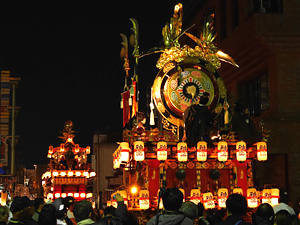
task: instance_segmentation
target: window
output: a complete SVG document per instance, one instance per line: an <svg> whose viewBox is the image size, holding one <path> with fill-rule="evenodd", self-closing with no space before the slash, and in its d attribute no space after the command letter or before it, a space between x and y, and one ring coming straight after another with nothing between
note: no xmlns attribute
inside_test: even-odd
<svg viewBox="0 0 300 225"><path fill-rule="evenodd" d="M243 84L238 84L239 89L238 91L240 95L243 99L241 99L246 108L248 108L251 117L252 116L258 116L262 113L261 112L269 108L269 83L268 76L269 75L265 74L263 75Z"/></svg>

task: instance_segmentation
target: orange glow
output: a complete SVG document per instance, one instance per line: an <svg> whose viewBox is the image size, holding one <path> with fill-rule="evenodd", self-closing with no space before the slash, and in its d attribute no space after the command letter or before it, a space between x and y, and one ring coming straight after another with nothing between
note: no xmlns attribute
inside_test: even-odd
<svg viewBox="0 0 300 225"><path fill-rule="evenodd" d="M66 172L62 171L60 175L63 176L67 175L66 174Z"/></svg>
<svg viewBox="0 0 300 225"><path fill-rule="evenodd" d="M69 196L73 197L73 193L68 193L67 196Z"/></svg>
<svg viewBox="0 0 300 225"><path fill-rule="evenodd" d="M61 196L63 198L65 198L67 196L66 193L62 193Z"/></svg>
<svg viewBox="0 0 300 225"><path fill-rule="evenodd" d="M61 144L60 149L61 152L64 152L65 150L64 144Z"/></svg>
<svg viewBox="0 0 300 225"><path fill-rule="evenodd" d="M86 149L86 153L89 154L90 154L90 146L87 146Z"/></svg>
<svg viewBox="0 0 300 225"><path fill-rule="evenodd" d="M53 171L53 176L58 176L58 172L56 170L54 173Z"/></svg>
<svg viewBox="0 0 300 225"><path fill-rule="evenodd" d="M51 155L53 152L53 146L49 146L49 151L48 151Z"/></svg>
<svg viewBox="0 0 300 225"><path fill-rule="evenodd" d="M83 198L87 197L86 196L86 194L84 193L80 193L80 197Z"/></svg>
<svg viewBox="0 0 300 225"><path fill-rule="evenodd" d="M79 145L77 143L75 146L75 152L78 153L79 151Z"/></svg>
<svg viewBox="0 0 300 225"><path fill-rule="evenodd" d="M86 197L89 198L93 197L93 193L87 193Z"/></svg>
<svg viewBox="0 0 300 225"><path fill-rule="evenodd" d="M53 199L53 194L52 193L48 193L47 198L48 199Z"/></svg>
<svg viewBox="0 0 300 225"><path fill-rule="evenodd" d="M81 172L77 171L76 174L76 176L81 176Z"/></svg>
<svg viewBox="0 0 300 225"><path fill-rule="evenodd" d="M133 194L135 194L137 192L137 188L136 187L132 187L131 192Z"/></svg>
<svg viewBox="0 0 300 225"><path fill-rule="evenodd" d="M60 198L60 193L55 193L55 198Z"/></svg>
<svg viewBox="0 0 300 225"><path fill-rule="evenodd" d="M86 171L83 173L85 177L88 177L89 175L90 174Z"/></svg>
<svg viewBox="0 0 300 225"><path fill-rule="evenodd" d="M74 193L74 197L77 198L79 197L79 193Z"/></svg>
<svg viewBox="0 0 300 225"><path fill-rule="evenodd" d="M69 136L67 140L68 142L72 142L73 140L72 136Z"/></svg>
<svg viewBox="0 0 300 225"><path fill-rule="evenodd" d="M96 176L96 173L95 172L91 172L90 175L90 177L92 177Z"/></svg>
<svg viewBox="0 0 300 225"><path fill-rule="evenodd" d="M69 171L68 174L69 177L73 176L73 172L71 171Z"/></svg>

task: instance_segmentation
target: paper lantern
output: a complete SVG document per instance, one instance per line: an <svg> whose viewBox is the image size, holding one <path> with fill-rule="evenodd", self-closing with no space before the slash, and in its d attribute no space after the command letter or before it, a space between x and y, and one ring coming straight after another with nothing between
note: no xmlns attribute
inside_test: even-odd
<svg viewBox="0 0 300 225"><path fill-rule="evenodd" d="M205 208L206 209L210 209L215 208L215 204L212 193L210 192L206 192L208 193L204 193L203 196L203 204Z"/></svg>
<svg viewBox="0 0 300 225"><path fill-rule="evenodd" d="M86 154L90 154L90 146L87 146L86 149Z"/></svg>
<svg viewBox="0 0 300 225"><path fill-rule="evenodd" d="M185 190L181 188L178 189L183 193L183 202L185 202Z"/></svg>
<svg viewBox="0 0 300 225"><path fill-rule="evenodd" d="M226 188L221 188L219 189L218 190L218 199L219 207L226 208L226 201L228 197L228 189Z"/></svg>
<svg viewBox="0 0 300 225"><path fill-rule="evenodd" d="M134 157L135 161L143 161L145 158L144 146L144 142L142 141L135 141L134 144Z"/></svg>
<svg viewBox="0 0 300 225"><path fill-rule="evenodd" d="M121 142L119 146L120 150L120 157L121 163L125 163L129 161L129 151L130 153L129 144L126 142Z"/></svg>
<svg viewBox="0 0 300 225"><path fill-rule="evenodd" d="M187 148L187 143L183 142L179 142L177 145L177 151L178 161L181 162L187 161L188 157Z"/></svg>
<svg viewBox="0 0 300 225"><path fill-rule="evenodd" d="M6 205L7 195L7 193L5 192L1 192L1 205L4 206Z"/></svg>
<svg viewBox="0 0 300 225"><path fill-rule="evenodd" d="M271 204L271 189L263 189L261 197L262 201L262 203L266 203Z"/></svg>
<svg viewBox="0 0 300 225"><path fill-rule="evenodd" d="M240 141L236 143L236 157L238 161L242 162L246 161L247 156L246 151L246 143L244 141Z"/></svg>
<svg viewBox="0 0 300 225"><path fill-rule="evenodd" d="M277 188L272 188L271 191L271 205L274 206L279 204L279 189Z"/></svg>
<svg viewBox="0 0 300 225"><path fill-rule="evenodd" d="M75 144L75 152L78 153L79 151L79 145L77 144Z"/></svg>
<svg viewBox="0 0 300 225"><path fill-rule="evenodd" d="M241 188L234 188L233 190L233 194L238 194L243 195L243 189Z"/></svg>
<svg viewBox="0 0 300 225"><path fill-rule="evenodd" d="M248 207L251 208L256 208L258 206L257 191L255 188L248 188L247 191L247 199Z"/></svg>
<svg viewBox="0 0 300 225"><path fill-rule="evenodd" d="M163 209L163 203L162 198L160 198L159 209ZM158 189L157 195L157 199L159 199L159 197L160 189Z"/></svg>
<svg viewBox="0 0 300 225"><path fill-rule="evenodd" d="M51 155L53 152L53 146L49 146L49 151L48 151Z"/></svg>
<svg viewBox="0 0 300 225"><path fill-rule="evenodd" d="M157 145L157 159L161 161L163 161L167 160L167 143L162 141L160 142L158 142Z"/></svg>
<svg viewBox="0 0 300 225"><path fill-rule="evenodd" d="M200 203L201 197L201 193L199 189L191 189L190 196L191 194L190 199L190 201L197 205L198 205L199 201Z"/></svg>
<svg viewBox="0 0 300 225"><path fill-rule="evenodd" d="M140 209L144 210L148 209L150 205L149 196L149 191L147 190L141 190L139 193L139 201Z"/></svg>
<svg viewBox="0 0 300 225"><path fill-rule="evenodd" d="M218 160L221 161L226 161L228 158L228 151L227 142L223 141L219 141L221 142L218 142Z"/></svg>
<svg viewBox="0 0 300 225"><path fill-rule="evenodd" d="M200 161L206 161L207 159L207 143L204 141L199 141L197 144L197 160Z"/></svg>
<svg viewBox="0 0 300 225"><path fill-rule="evenodd" d="M266 161L267 159L267 147L266 142L258 142L257 145L257 157L258 161Z"/></svg>
<svg viewBox="0 0 300 225"><path fill-rule="evenodd" d="M64 144L61 144L60 147L60 151L63 152L65 151L65 147Z"/></svg>
<svg viewBox="0 0 300 225"><path fill-rule="evenodd" d="M96 173L94 172L90 172L90 177L92 177L96 176Z"/></svg>

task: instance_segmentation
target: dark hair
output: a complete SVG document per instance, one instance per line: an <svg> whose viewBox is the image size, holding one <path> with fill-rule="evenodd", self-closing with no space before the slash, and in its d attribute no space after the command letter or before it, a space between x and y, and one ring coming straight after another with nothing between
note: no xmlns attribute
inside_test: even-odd
<svg viewBox="0 0 300 225"><path fill-rule="evenodd" d="M115 214L116 208L112 206L108 206L110 207L106 207L104 210L103 215L106 216L110 215L114 217L115 217Z"/></svg>
<svg viewBox="0 0 300 225"><path fill-rule="evenodd" d="M280 204L281 202L287 204L289 203L289 198L287 193L285 189L280 189L279 200Z"/></svg>
<svg viewBox="0 0 300 225"><path fill-rule="evenodd" d="M254 214L253 213L252 219L254 224L257 224L256 217L259 217L263 219L271 222L271 224L273 224L274 216L274 211L271 205L267 203L264 203L260 205L259 206Z"/></svg>
<svg viewBox="0 0 300 225"><path fill-rule="evenodd" d="M40 206L45 204L44 199L45 198L38 198L34 199L34 204L35 210L39 210L38 209Z"/></svg>
<svg viewBox="0 0 300 225"><path fill-rule="evenodd" d="M226 201L226 207L229 212L234 215L239 216L243 215L245 212L247 208L247 202L244 196L243 196L239 194L231 194Z"/></svg>
<svg viewBox="0 0 300 225"><path fill-rule="evenodd" d="M219 210L215 209L211 209L207 210L206 216L206 220L211 224L214 225L212 224L216 224L222 221L223 221L223 216L221 212Z"/></svg>
<svg viewBox="0 0 300 225"><path fill-rule="evenodd" d="M164 207L166 210L170 210L175 211L179 210L183 201L183 193L177 188L168 188L165 192L162 197Z"/></svg>
<svg viewBox="0 0 300 225"><path fill-rule="evenodd" d="M204 206L200 201L197 206L198 208L198 217L204 216L203 215L203 213L205 210Z"/></svg>
<svg viewBox="0 0 300 225"><path fill-rule="evenodd" d="M285 210L282 210L278 211L275 215L274 224L276 223L278 225L283 225L292 224L292 218L289 212Z"/></svg>
<svg viewBox="0 0 300 225"><path fill-rule="evenodd" d="M300 222L298 216L294 214L292 216L291 214L292 225L299 225Z"/></svg>
<svg viewBox="0 0 300 225"><path fill-rule="evenodd" d="M57 221L56 211L56 207L52 204L48 204L44 205L39 215L38 221L39 225L56 225Z"/></svg>
<svg viewBox="0 0 300 225"><path fill-rule="evenodd" d="M89 215L93 210L91 202L90 202L86 200L82 200L78 202L77 202L74 207L73 211L74 215L76 221L79 222L85 219L89 218Z"/></svg>

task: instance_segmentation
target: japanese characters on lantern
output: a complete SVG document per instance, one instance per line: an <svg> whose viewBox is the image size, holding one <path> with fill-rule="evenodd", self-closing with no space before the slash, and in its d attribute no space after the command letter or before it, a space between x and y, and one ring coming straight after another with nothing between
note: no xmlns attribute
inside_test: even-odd
<svg viewBox="0 0 300 225"><path fill-rule="evenodd" d="M167 160L167 143L162 141L160 142L158 142L157 145L157 159L161 161L163 161Z"/></svg>
<svg viewBox="0 0 300 225"><path fill-rule="evenodd" d="M240 141L236 143L236 157L238 161L242 162L246 161L247 156L246 151L246 143L244 141Z"/></svg>
<svg viewBox="0 0 300 225"><path fill-rule="evenodd" d="M201 199L201 193L199 189L191 189L190 195L191 197L190 196L190 201L197 205L200 201Z"/></svg>
<svg viewBox="0 0 300 225"><path fill-rule="evenodd" d="M248 188L247 191L247 199L248 207L251 208L256 208L258 205L257 190L254 188Z"/></svg>
<svg viewBox="0 0 300 225"><path fill-rule="evenodd" d="M149 191L147 190L141 190L139 193L139 201L140 209L141 209L145 210L149 208L150 203L149 198Z"/></svg>
<svg viewBox="0 0 300 225"><path fill-rule="evenodd" d="M257 145L257 157L258 161L266 161L267 159L267 146L266 142L258 142Z"/></svg>
<svg viewBox="0 0 300 225"><path fill-rule="evenodd" d="M145 158L144 143L143 141L135 141L134 144L134 157L135 161L143 161Z"/></svg>
<svg viewBox="0 0 300 225"><path fill-rule="evenodd" d="M220 207L225 208L226 208L226 201L228 197L228 189L226 188L222 188L218 189L218 202Z"/></svg>
<svg viewBox="0 0 300 225"><path fill-rule="evenodd" d="M228 157L228 149L227 142L223 141L219 141L221 142L218 142L218 160L221 161L227 161Z"/></svg>
<svg viewBox="0 0 300 225"><path fill-rule="evenodd" d="M211 192L206 192L208 193L204 193L203 196L203 204L205 209L208 209L215 208L215 204L213 196Z"/></svg>
<svg viewBox="0 0 300 225"><path fill-rule="evenodd" d="M204 141L199 141L197 144L197 160L200 161L206 161L207 159L207 143Z"/></svg>
<svg viewBox="0 0 300 225"><path fill-rule="evenodd" d="M188 157L187 148L187 143L183 142L181 142L177 144L177 151L178 161L180 162L187 161Z"/></svg>

